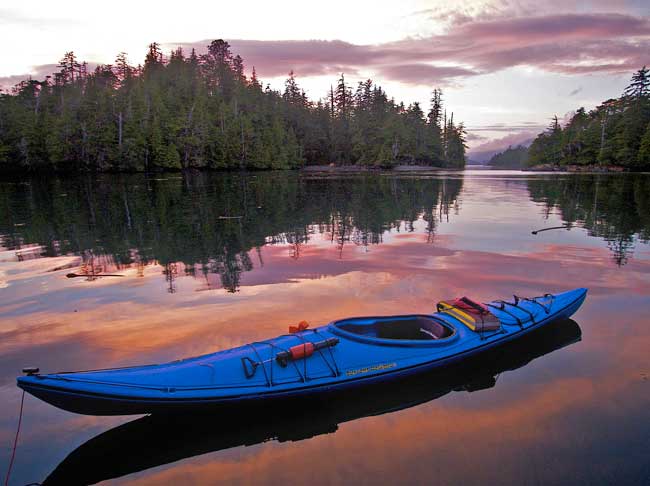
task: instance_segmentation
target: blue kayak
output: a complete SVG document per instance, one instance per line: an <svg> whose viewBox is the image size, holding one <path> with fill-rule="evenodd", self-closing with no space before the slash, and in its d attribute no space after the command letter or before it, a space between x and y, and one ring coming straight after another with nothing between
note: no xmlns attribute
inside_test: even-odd
<svg viewBox="0 0 650 486"><path fill-rule="evenodd" d="M577 342L581 340L581 328L573 320L558 320L511 342L451 365L386 383L381 383L328 394L326 400L320 395L291 400L289 404L281 401L251 401L247 404L238 403L233 406L211 407L207 414L196 413L165 415L147 415L101 433L72 451L42 482L42 486L57 485L70 486L96 484L199 455L276 440L280 442L307 440L320 435L336 433L340 425L366 417L392 413L432 401L451 393L475 393L497 386L497 380L503 373L520 369L532 361Z"/></svg>
<svg viewBox="0 0 650 486"><path fill-rule="evenodd" d="M289 334L227 350L168 363L116 369L40 374L36 368L22 370L28 374L17 379L18 386L33 395L64 410L90 415L120 415L192 410L226 404L246 403L328 393L401 378L460 361L516 339L553 321L573 315L585 300L588 289L581 288L558 294L529 298L514 297L512 301L494 301L483 304L464 298L438 303L438 313L426 314L346 318L312 329L300 325Z"/></svg>

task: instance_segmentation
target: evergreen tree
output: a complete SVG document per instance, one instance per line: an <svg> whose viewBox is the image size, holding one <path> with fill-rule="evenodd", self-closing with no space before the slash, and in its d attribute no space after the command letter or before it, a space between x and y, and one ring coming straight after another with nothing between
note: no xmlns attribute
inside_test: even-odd
<svg viewBox="0 0 650 486"><path fill-rule="evenodd" d="M641 141L638 154L638 158L637 162L639 167L650 167L650 124L648 124L644 135Z"/></svg>
<svg viewBox="0 0 650 486"><path fill-rule="evenodd" d="M624 92L624 97L626 97L636 101L644 98L650 96L650 70L644 66L640 69L632 76L630 83Z"/></svg>
<svg viewBox="0 0 650 486"><path fill-rule="evenodd" d="M443 131L441 126L443 110L442 97L442 90L437 88L432 91L431 106L427 116L428 128L428 133L426 139L426 149L429 160L435 165L443 165L444 161L444 150L442 137Z"/></svg>

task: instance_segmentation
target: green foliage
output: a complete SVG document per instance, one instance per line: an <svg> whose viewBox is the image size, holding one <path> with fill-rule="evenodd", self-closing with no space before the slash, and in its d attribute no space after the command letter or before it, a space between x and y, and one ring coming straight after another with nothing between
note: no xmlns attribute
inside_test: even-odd
<svg viewBox="0 0 650 486"><path fill-rule="evenodd" d="M528 149L525 147L520 145L516 147L509 147L504 151L496 154L488 161L488 165L496 168L519 169L525 166L528 156Z"/></svg>
<svg viewBox="0 0 650 486"><path fill-rule="evenodd" d="M455 125L453 121L453 113L443 132L442 143L444 154L443 158L445 167L457 169L463 168L465 164L466 136L466 132L463 124Z"/></svg>
<svg viewBox="0 0 650 486"><path fill-rule="evenodd" d="M638 158L637 162L639 166L644 167L650 167L650 122L647 127L644 135L641 141L638 154ZM0 161L2 160L1 157L1 148L0 151Z"/></svg>
<svg viewBox="0 0 650 486"><path fill-rule="evenodd" d="M231 53L228 43L220 39L211 42L205 55L197 55L193 50L188 57L180 47L165 57L157 43L151 43L142 66L130 66L125 53L118 54L114 65L101 65L89 73L85 63L79 63L73 52L67 52L59 64L60 71L42 81L29 80L18 84L10 94L0 95L0 171L34 171L44 169L76 171L138 171L194 169L291 169L307 164L331 163L375 165L385 167L401 163L420 163L461 169L465 162L464 129L442 119L442 92L434 89L431 110L427 118L418 104L398 105L370 80L362 83L354 94L343 74L326 98L315 103L309 100L291 72L282 93L263 88L254 70L250 80L244 75L244 59Z"/></svg>
<svg viewBox="0 0 650 486"><path fill-rule="evenodd" d="M645 142L650 122L650 71L644 67L634 74L629 85L620 98L607 100L595 109L589 112L580 107L565 127L560 127L556 116L550 128L535 139L529 150L528 165L550 164L558 166L575 165L609 165L618 166L633 170L650 169L650 141Z"/></svg>

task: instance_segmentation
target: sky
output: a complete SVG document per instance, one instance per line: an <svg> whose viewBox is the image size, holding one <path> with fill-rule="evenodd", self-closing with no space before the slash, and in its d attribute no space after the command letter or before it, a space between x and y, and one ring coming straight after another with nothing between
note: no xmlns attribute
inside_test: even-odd
<svg viewBox="0 0 650 486"><path fill-rule="evenodd" d="M646 0L544 0L488 0L442 1L438 0L366 1L330 0L323 2L277 0L234 2L167 1L145 2L115 0L109 3L68 0L56 3L34 0L0 6L0 43L6 47L0 59L0 86L6 88L30 76L40 78L56 69L56 64L66 51L74 51L79 59L92 63L112 63L119 52L126 51L132 64L142 63L148 44L156 40L168 51L178 46L203 52L211 39L222 38L230 42L233 52L243 56L248 73L254 65L261 80L280 90L288 72L294 70L299 83L313 100L321 98L342 72L353 86L370 77L399 102L419 102L427 111L432 88L441 87L446 108L467 125L470 152L492 150L530 139L546 127L555 114L562 120L580 106L590 109L606 99L620 95L634 71L650 62L650 3Z"/></svg>

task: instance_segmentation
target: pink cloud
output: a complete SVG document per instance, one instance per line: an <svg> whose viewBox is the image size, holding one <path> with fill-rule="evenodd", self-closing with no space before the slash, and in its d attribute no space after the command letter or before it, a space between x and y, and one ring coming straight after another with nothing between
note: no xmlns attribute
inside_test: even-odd
<svg viewBox="0 0 650 486"><path fill-rule="evenodd" d="M629 36L642 36L650 34L650 23L648 19L621 14L564 14L533 17L513 18L470 23L464 24L455 31L455 35L481 39L485 41L489 40L493 42L509 44L527 42L547 43L550 39L555 40L559 37L563 40L575 39L616 38L622 35Z"/></svg>
<svg viewBox="0 0 650 486"><path fill-rule="evenodd" d="M510 133L516 131L533 131L537 133L547 128L547 125L541 125L536 122L522 122L518 124L512 124L498 123L490 125L485 125L478 127L467 127L473 132L506 132Z"/></svg>
<svg viewBox="0 0 650 486"><path fill-rule="evenodd" d="M25 80L31 79L40 80L38 81L44 80L46 76L50 75L59 69L57 64L45 64L47 65L34 66L31 73L0 77L0 89L9 90L17 84Z"/></svg>
<svg viewBox="0 0 650 486"><path fill-rule="evenodd" d="M511 67L522 65L534 66L548 71L575 74L591 72L621 73L636 69L649 61L647 52L650 45L650 21L646 18L620 14L565 14L530 17L507 18L496 20L480 20L453 26L446 33L423 39L409 39L387 44L383 48L399 52L410 59L425 62L446 61L472 67L475 72L492 72Z"/></svg>
<svg viewBox="0 0 650 486"><path fill-rule="evenodd" d="M61 71L59 64L46 64L42 65L33 66L31 72L23 74L0 77L0 89L7 91L11 91L12 88L23 81L32 79L39 81L44 81L47 76L53 76L53 73ZM99 64L90 61L87 65L88 72L92 72ZM81 63L84 60L80 60Z"/></svg>
<svg viewBox="0 0 650 486"><path fill-rule="evenodd" d="M540 16L497 18L493 15L463 18L463 22L453 22L445 33L424 38L411 38L377 45L358 45L338 40L333 41L313 40L287 41L231 40L232 50L242 56L249 67L254 66L260 75L274 77L283 75L292 70L301 76L325 75L342 72L353 73L363 69L375 73L378 77L415 85L437 83L441 85L449 83L454 79L492 72L520 65L533 66L547 71L569 74L630 72L650 62L648 54L650 43L650 22L648 18L622 14L557 14ZM209 40L183 44L186 49L193 47L204 53Z"/></svg>
<svg viewBox="0 0 650 486"><path fill-rule="evenodd" d="M379 68L382 74L385 78L413 85L428 85L443 84L452 78L472 76L479 73L472 70L460 67L446 66L438 66L427 64L398 64Z"/></svg>
<svg viewBox="0 0 650 486"><path fill-rule="evenodd" d="M261 77L285 76L291 69L299 76L333 75L343 72L349 74L370 73L380 81L386 79L413 85L450 85L460 79L519 66L529 66L550 72L572 75L595 73L610 74L629 73L650 62L650 18L628 14L578 13L532 15L525 9L514 16L507 8L505 11L488 11L473 15L467 13L453 14L446 33L420 38L413 38L373 45L359 45L339 40L229 40L233 52L242 56L249 70L254 66ZM179 44L186 50L196 48L199 53L205 52L210 40ZM0 85L13 84L27 75L0 78ZM34 67L34 77L47 68L52 70L52 65ZM168 44L170 49L178 44Z"/></svg>
<svg viewBox="0 0 650 486"><path fill-rule="evenodd" d="M272 77L283 76L292 70L300 76L311 76L324 75L343 72L350 73L356 72L357 67L372 64L379 61L381 53L368 46L356 45L340 40L271 40L267 41L239 39L227 40L231 46L231 51L241 56L249 68L255 67L256 71L265 76ZM179 45L188 51L194 48L199 53L205 53L211 40L207 39L195 42L175 44L169 44L168 48Z"/></svg>

